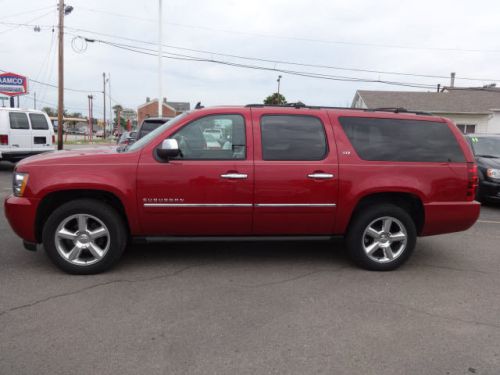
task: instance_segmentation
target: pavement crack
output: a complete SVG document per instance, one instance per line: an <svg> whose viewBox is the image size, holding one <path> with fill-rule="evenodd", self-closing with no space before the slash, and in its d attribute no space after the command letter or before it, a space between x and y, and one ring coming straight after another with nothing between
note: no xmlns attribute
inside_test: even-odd
<svg viewBox="0 0 500 375"><path fill-rule="evenodd" d="M277 285L283 284L294 281L311 276L312 275L317 274L323 272L331 271L333 270L325 269L318 269L320 270L316 270L305 273L292 277L275 281L257 284L251 285L240 285L240 287L251 288L258 288ZM342 269L346 267L341 267L341 268L334 270L334 272Z"/></svg>
<svg viewBox="0 0 500 375"><path fill-rule="evenodd" d="M384 306L391 305L400 307L412 312L428 316L435 318L447 320L452 321L456 321L469 324L473 324L487 327L491 328L500 329L500 324L491 323L475 320L471 320L455 317L433 313L410 306L405 304L394 302L383 302L371 300L366 300L365 302L373 304L384 305Z"/></svg>
<svg viewBox="0 0 500 375"><path fill-rule="evenodd" d="M184 267L178 270L171 273L163 274L147 278L131 279L120 279L112 280L105 282L95 284L76 290L69 292L62 293L43 298L32 302L17 306L1 311L0 312L0 317L8 313L19 310L31 307L54 299L75 295L86 291L113 284L126 283L135 283L152 281L160 279L173 277L188 270L196 267L200 267L208 264L208 262L204 263L196 264Z"/></svg>

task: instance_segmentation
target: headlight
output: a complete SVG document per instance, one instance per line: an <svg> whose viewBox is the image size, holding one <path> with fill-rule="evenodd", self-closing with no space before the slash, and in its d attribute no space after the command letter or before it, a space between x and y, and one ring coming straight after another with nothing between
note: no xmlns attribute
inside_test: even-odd
<svg viewBox="0 0 500 375"><path fill-rule="evenodd" d="M18 197L22 197L24 193L28 180L28 175L29 174L25 173L14 172L13 177L13 191L14 195Z"/></svg>
<svg viewBox="0 0 500 375"><path fill-rule="evenodd" d="M500 179L500 169L496 169L488 168L487 171L487 176L493 179Z"/></svg>

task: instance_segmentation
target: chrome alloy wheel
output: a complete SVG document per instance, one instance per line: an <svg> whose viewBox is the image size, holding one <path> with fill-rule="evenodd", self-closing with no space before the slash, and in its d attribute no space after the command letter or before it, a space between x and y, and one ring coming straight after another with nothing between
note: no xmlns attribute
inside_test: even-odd
<svg viewBox="0 0 500 375"><path fill-rule="evenodd" d="M408 237L406 229L402 222L393 217L385 216L373 220L366 228L362 237L362 242L363 248L367 256L372 260L379 263L387 263L391 262L400 256L406 248Z"/></svg>
<svg viewBox="0 0 500 375"><path fill-rule="evenodd" d="M64 219L59 225L55 233L55 242L56 248L60 256L68 262L78 266L85 266L97 263L105 256L110 246L110 234L108 228L101 220L94 216L86 214L75 214Z"/></svg>

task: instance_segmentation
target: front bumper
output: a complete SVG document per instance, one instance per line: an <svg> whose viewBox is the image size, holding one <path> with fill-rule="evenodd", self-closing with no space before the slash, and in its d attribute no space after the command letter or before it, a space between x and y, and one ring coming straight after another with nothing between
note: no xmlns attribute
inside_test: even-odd
<svg viewBox="0 0 500 375"><path fill-rule="evenodd" d="M479 217L480 211L480 203L475 201L471 202L435 202L427 204L424 204L425 216L425 223L421 235L425 236L448 233L463 231L469 229L476 222Z"/></svg>
<svg viewBox="0 0 500 375"><path fill-rule="evenodd" d="M489 200L495 200L500 201L500 183L492 182L491 181L481 180L479 186L479 197L481 198L485 198Z"/></svg>
<svg viewBox="0 0 500 375"><path fill-rule="evenodd" d="M9 195L4 202L4 211L8 221L15 233L25 241L33 243L37 243L35 229L36 212L39 201L36 199L21 197L16 197L13 195Z"/></svg>

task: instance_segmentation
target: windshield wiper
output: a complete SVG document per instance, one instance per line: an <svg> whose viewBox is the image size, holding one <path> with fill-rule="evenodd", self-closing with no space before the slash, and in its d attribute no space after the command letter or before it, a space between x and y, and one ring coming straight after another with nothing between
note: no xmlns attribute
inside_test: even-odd
<svg viewBox="0 0 500 375"><path fill-rule="evenodd" d="M500 156L496 155L482 154L477 154L474 156L478 157L491 158L500 158Z"/></svg>

